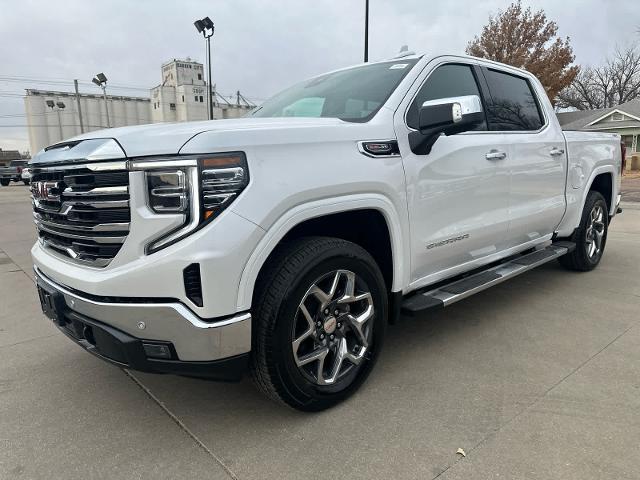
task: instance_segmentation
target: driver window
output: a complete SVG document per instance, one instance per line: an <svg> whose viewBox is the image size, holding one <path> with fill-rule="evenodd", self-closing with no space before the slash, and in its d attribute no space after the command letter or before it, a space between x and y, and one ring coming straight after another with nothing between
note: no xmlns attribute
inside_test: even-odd
<svg viewBox="0 0 640 480"><path fill-rule="evenodd" d="M407 113L407 125L412 128L418 129L419 109L425 101L468 95L476 95L481 98L480 92L471 67L467 65L457 64L447 64L439 67L433 72L428 77L417 94ZM486 122L484 122L473 130L486 130Z"/></svg>

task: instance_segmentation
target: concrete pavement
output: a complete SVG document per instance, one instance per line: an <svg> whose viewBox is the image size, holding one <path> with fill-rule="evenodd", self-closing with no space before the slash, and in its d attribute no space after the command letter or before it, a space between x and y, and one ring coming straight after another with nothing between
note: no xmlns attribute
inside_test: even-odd
<svg viewBox="0 0 640 480"><path fill-rule="evenodd" d="M554 262L437 313L391 327L380 361L367 383L352 399L330 411L309 415L286 409L261 397L247 380L239 384L219 384L185 378L128 373L101 362L71 343L41 315L32 283L28 251L35 238L27 192L23 186L0 187L0 437L0 479L80 478L203 478L278 479L283 478L550 479L639 478L640 409L640 204L625 205L625 213L613 222L604 259L596 271L585 274L566 272ZM455 453L458 447L466 450L466 459Z"/></svg>

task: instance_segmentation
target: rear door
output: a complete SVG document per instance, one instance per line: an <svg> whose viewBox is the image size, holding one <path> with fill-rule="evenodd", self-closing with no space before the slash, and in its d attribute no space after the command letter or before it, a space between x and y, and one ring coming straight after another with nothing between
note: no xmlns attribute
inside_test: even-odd
<svg viewBox="0 0 640 480"><path fill-rule="evenodd" d="M427 66L396 112L394 123L405 170L411 235L411 289L461 272L487 260L503 251L508 229L509 185L509 172L505 162L509 137L503 133L487 131L486 122L474 131L456 135L439 137L428 155L419 155L412 152L408 142L408 133L417 128L419 108L425 101L467 95L483 96L479 83L483 77L478 67L454 57L449 61L441 59L434 65Z"/></svg>
<svg viewBox="0 0 640 480"><path fill-rule="evenodd" d="M509 200L509 246L513 247L552 235L565 211L566 156L564 137L556 122L544 113L552 109L540 84L532 79L499 69L482 68L489 90L487 101L487 119L489 131L498 132L508 135L510 139L509 154L503 164L509 169L511 181Z"/></svg>

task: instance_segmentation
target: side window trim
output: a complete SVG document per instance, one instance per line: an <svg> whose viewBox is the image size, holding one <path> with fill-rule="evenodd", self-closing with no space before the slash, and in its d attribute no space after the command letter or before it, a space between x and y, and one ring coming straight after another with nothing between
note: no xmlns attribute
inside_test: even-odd
<svg viewBox="0 0 640 480"><path fill-rule="evenodd" d="M481 66L473 63L472 67L473 73L476 79L480 94L484 117L485 118L486 132L490 132L489 125L489 121L487 109L488 101L490 97L490 91L483 71Z"/></svg>
<svg viewBox="0 0 640 480"><path fill-rule="evenodd" d="M549 125L549 119L545 111L541 105L537 89L533 86L529 78L498 68L492 67L492 69L498 72L513 76L523 80L526 82L533 96L538 113L543 120L542 126L536 130L490 130L490 125L487 112L487 107L483 103L483 108L485 108L485 115L487 123L487 131L497 133L520 134L525 134L538 133L546 129ZM486 65L477 66L483 75L483 86L486 85L487 93L488 98L493 98L486 78L486 73L489 69Z"/></svg>
<svg viewBox="0 0 640 480"><path fill-rule="evenodd" d="M466 132L464 134L483 133L489 132L488 131L487 105L485 99L488 92L488 86L485 86L486 81L479 65L462 61L444 61L444 62L437 64L428 74L420 84L414 93L411 99L406 106L403 116L405 127L413 131L417 130L410 126L407 121L408 113L425 84L436 70L441 67L448 65L457 65L469 67L475 80L480 96L485 118L486 130L477 130Z"/></svg>

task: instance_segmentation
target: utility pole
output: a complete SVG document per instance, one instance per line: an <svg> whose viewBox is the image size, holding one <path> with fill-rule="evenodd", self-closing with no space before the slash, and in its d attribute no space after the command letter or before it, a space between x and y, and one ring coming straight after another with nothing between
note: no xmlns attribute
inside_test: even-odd
<svg viewBox="0 0 640 480"><path fill-rule="evenodd" d="M75 94L76 98L78 114L81 133L84 133L83 118L82 116L81 105L78 86L78 80L74 79Z"/></svg>
<svg viewBox="0 0 640 480"><path fill-rule="evenodd" d="M365 24L364 47L364 62L367 63L368 61L368 41L369 19L369 0L365 0Z"/></svg>

